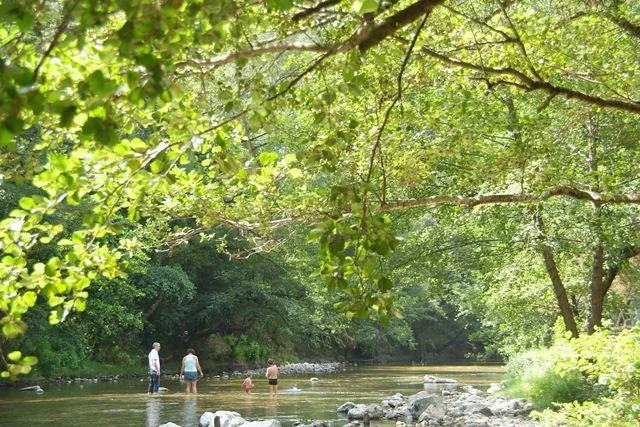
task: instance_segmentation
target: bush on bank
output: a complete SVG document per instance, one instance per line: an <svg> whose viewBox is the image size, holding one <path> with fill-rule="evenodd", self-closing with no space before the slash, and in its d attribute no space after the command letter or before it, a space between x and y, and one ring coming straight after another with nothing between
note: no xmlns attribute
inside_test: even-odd
<svg viewBox="0 0 640 427"><path fill-rule="evenodd" d="M623 330L617 334L605 329L598 330L592 335L585 335L575 339L558 334L550 348L527 351L511 358L507 366L508 376L507 393L527 398L536 404L541 409L531 415L550 424L614 426L636 425L640 415L640 325L632 329Z"/></svg>

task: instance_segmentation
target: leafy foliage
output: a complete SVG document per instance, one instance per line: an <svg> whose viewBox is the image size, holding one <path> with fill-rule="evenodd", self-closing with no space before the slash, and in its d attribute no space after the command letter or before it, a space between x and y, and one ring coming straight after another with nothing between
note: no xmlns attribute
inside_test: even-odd
<svg viewBox="0 0 640 427"><path fill-rule="evenodd" d="M488 232L497 232L504 247L523 237L511 262L532 265L530 270L498 259L473 265L438 284L442 292L458 293L464 313L478 313L469 295L483 295L482 305L496 308L485 321L511 325L499 333L512 336L525 321L502 304L516 285L541 298L528 310L548 321L553 297L565 317L566 326L577 336L574 307L590 332L601 323L610 282L638 250L637 202L638 151L633 143L640 128L637 4L630 2L537 1L487 3L471 0L449 5L439 0L293 2L288 0L250 1L157 0L54 1L0 2L0 174L11 186L29 183L40 189L21 196L0 221L0 311L3 340L15 340L27 330L23 317L43 298L51 308L48 319L53 325L86 308L91 282L125 279L126 263L143 251L171 251L196 239L215 239L223 252L235 246L217 234L222 226L236 231L230 235L247 244L238 256L275 249L291 234L301 233L294 223L310 228L309 239L318 244L319 272L326 289L340 296L332 304L352 318L372 316L390 325L402 316L395 301L402 289L391 260L406 229L394 223L392 211L454 204L460 208L444 211L439 222L457 221L461 212L480 205L535 203L547 229L531 229L531 211L474 210ZM195 291L186 276L155 260L148 273L159 282L140 279L141 304L157 301L161 291L183 299L155 332L181 335ZM210 307L237 307L249 288L267 298L270 283L257 279L228 294L206 295ZM543 269L533 251L544 251L546 271L559 270L552 295L542 288ZM14 352L8 377L34 362ZM542 342L546 337L534 336L526 345Z"/></svg>
<svg viewBox="0 0 640 427"><path fill-rule="evenodd" d="M637 361L637 354L640 344L640 335L637 327L630 330L623 330L619 335L612 335L608 330L599 330L593 334L575 339L557 336L552 346L548 349L528 353L509 361L509 372L514 383L513 387L525 396L539 403L542 407L553 406L557 412L548 409L536 415L549 422L571 425L632 425L637 422L640 394L640 366Z"/></svg>

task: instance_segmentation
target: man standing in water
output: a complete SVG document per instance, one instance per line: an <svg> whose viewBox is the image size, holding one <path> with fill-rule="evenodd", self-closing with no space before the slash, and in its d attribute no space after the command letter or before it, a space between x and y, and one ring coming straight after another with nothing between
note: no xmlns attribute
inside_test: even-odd
<svg viewBox="0 0 640 427"><path fill-rule="evenodd" d="M268 379L269 389L269 393L271 397L277 395L278 387L278 368L273 359L269 359L267 362L266 378Z"/></svg>
<svg viewBox="0 0 640 427"><path fill-rule="evenodd" d="M151 350L148 355L149 366L150 374L150 382L148 390L148 394L157 393L159 388L160 368L160 361L158 352L160 349L160 343L154 342Z"/></svg>

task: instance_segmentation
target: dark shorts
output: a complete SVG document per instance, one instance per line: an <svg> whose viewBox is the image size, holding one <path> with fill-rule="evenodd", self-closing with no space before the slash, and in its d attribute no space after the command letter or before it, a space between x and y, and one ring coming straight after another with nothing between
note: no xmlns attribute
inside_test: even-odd
<svg viewBox="0 0 640 427"><path fill-rule="evenodd" d="M187 381L197 381L198 375L197 377L197 372L184 372L184 380Z"/></svg>
<svg viewBox="0 0 640 427"><path fill-rule="evenodd" d="M278 379L276 378L270 378L272 379L268 379L268 384L271 385L277 385L278 383Z"/></svg>

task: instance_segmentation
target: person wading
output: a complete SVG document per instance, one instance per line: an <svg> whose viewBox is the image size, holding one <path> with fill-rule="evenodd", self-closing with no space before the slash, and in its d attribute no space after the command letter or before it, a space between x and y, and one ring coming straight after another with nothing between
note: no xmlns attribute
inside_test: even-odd
<svg viewBox="0 0 640 427"><path fill-rule="evenodd" d="M279 370L273 359L269 359L267 362L266 378L268 379L269 389L269 393L271 397L277 395L278 387L278 374Z"/></svg>
<svg viewBox="0 0 640 427"><path fill-rule="evenodd" d="M150 381L148 389L148 394L157 393L159 388L160 372L160 366L159 351L161 346L159 342L154 342L152 346L152 350L149 352L148 356L150 375Z"/></svg>
<svg viewBox="0 0 640 427"><path fill-rule="evenodd" d="M195 351L191 348L187 349L188 354L182 359L182 363L180 373L180 377L184 376L184 380L186 385L185 393L197 393L197 387L198 373L203 376L202 370L200 366L199 361L197 356L195 356Z"/></svg>

